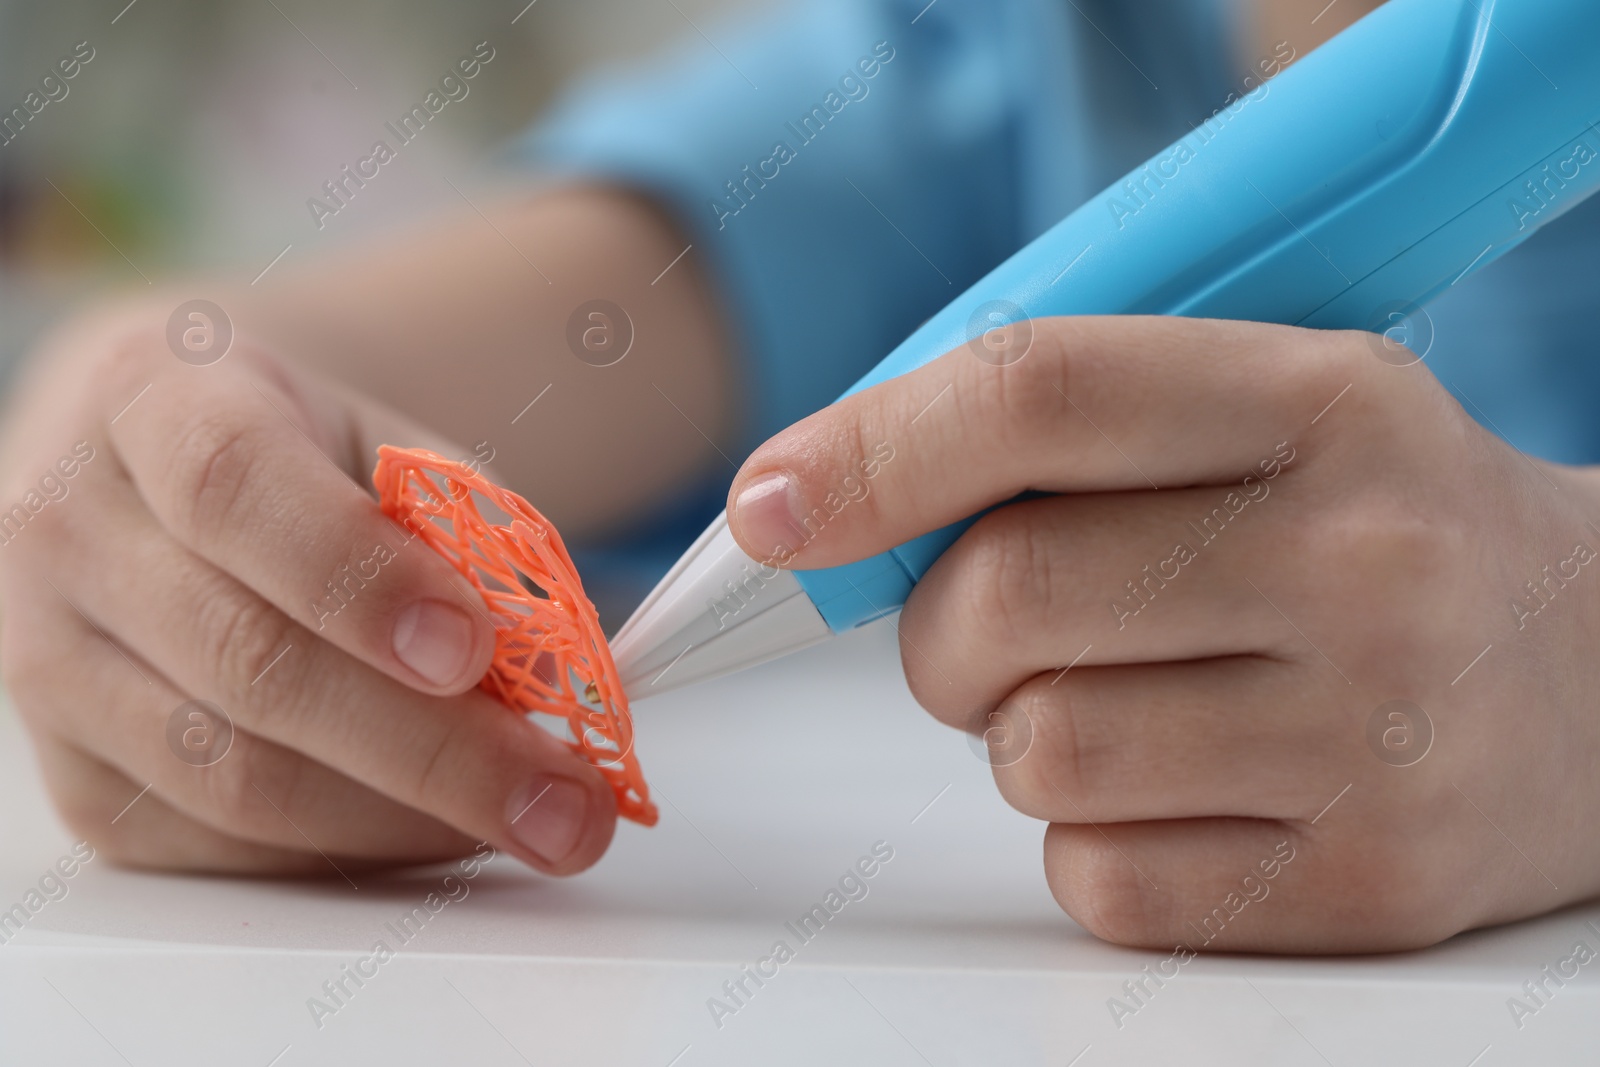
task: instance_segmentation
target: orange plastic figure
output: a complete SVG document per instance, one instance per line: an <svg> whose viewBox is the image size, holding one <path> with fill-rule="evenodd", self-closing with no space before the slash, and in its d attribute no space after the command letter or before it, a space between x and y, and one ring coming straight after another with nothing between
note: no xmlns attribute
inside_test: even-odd
<svg viewBox="0 0 1600 1067"><path fill-rule="evenodd" d="M585 594L569 554L554 526L522 497L498 487L466 465L423 449L405 449L381 445L374 479L383 511L446 558L479 590L496 629L496 652L481 687L516 712L556 716L564 720L569 748L603 773L615 792L620 814L646 826L654 825L658 817L633 751L633 729L627 700L594 606ZM480 512L480 497L506 516L510 525L500 525Z"/></svg>

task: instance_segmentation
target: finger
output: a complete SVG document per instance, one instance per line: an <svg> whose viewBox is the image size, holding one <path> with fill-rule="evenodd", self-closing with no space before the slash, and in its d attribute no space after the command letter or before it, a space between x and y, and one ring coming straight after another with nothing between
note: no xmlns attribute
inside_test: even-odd
<svg viewBox="0 0 1600 1067"><path fill-rule="evenodd" d="M1044 844L1046 879L1057 901L1074 920L1100 938L1119 944L1156 949L1184 945L1191 953L1207 949L1245 950L1266 944L1263 916L1285 897L1300 850L1299 836L1278 821L1210 818L1081 826L1054 824L1047 831Z"/></svg>
<svg viewBox="0 0 1600 1067"><path fill-rule="evenodd" d="M1280 480L1257 478L1247 487L1053 496L1010 504L985 515L936 561L911 593L900 621L902 656L911 692L934 715L953 723L984 712L1029 677L1055 667L1197 659L1251 653L1291 656L1306 646L1259 592L1267 545L1282 553L1293 525L1285 513L1292 505Z"/></svg>
<svg viewBox="0 0 1600 1067"><path fill-rule="evenodd" d="M389 862L433 862L470 852L475 842L436 819L397 802L298 752L234 727L225 709L193 702L149 663L139 662L92 629L59 594L40 583L8 581L6 604L27 626L6 627L0 646L9 692L29 723L141 783L178 812L231 837L294 850L304 848Z"/></svg>
<svg viewBox="0 0 1600 1067"><path fill-rule="evenodd" d="M1007 745L990 753L996 783L1007 802L1026 815L1052 822L1095 823L1205 816L1274 817L1314 804L1304 773L1304 753L1316 751L1331 761L1348 754L1350 763L1361 766L1361 711L1332 686L1316 684L1303 666L1247 656L1193 662L1085 668L1029 679L1003 702L992 724L1005 727Z"/></svg>
<svg viewBox="0 0 1600 1067"><path fill-rule="evenodd" d="M1426 864L1436 861L1428 842L1370 840L1354 856L1301 823L1211 818L1082 826L1054 824L1045 832L1044 869L1053 895L1070 916L1096 936L1115 943L1175 953L1171 962L1156 964L1157 974L1168 979L1197 952L1212 951L1298 953L1336 953L1399 950L1432 944L1472 923L1416 894L1428 907L1409 906L1392 888L1426 876ZM1151 982L1137 1000L1123 997L1126 1006L1137 1010L1156 988ZM1338 922L1330 924L1330 901L1337 901Z"/></svg>
<svg viewBox="0 0 1600 1067"><path fill-rule="evenodd" d="M173 541L133 499L103 493L82 502L108 513L82 515L61 539L67 559L127 559L133 566L62 570L57 584L98 627L159 668L184 692L200 693L227 710L237 727L315 759L407 806L431 814L477 841L488 841L546 872L568 874L589 866L605 851L615 827L615 798L602 776L546 731L477 690L449 698L421 694L362 664L288 618L250 590Z"/></svg>
<svg viewBox="0 0 1600 1067"><path fill-rule="evenodd" d="M480 597L453 567L384 515L351 470L364 479L374 457L354 455L351 417L345 409L245 344L219 364L195 368L165 357L153 370L146 338L125 342L100 391L110 442L149 508L179 541L240 580L292 618L363 661L424 692L453 693L473 687L486 671L493 652L493 629ZM392 416L395 437L416 439L397 416ZM146 387L136 406L128 407L127 397Z"/></svg>
<svg viewBox="0 0 1600 1067"><path fill-rule="evenodd" d="M114 768L55 737L35 733L35 746L43 777L68 828L111 862L124 866L193 872L314 876L338 876L329 861L308 850L284 848L238 839L186 816ZM360 869L360 861L345 861L345 871Z"/></svg>
<svg viewBox="0 0 1600 1067"><path fill-rule="evenodd" d="M1369 350L1348 335L1249 323L1159 318L1111 317L1038 319L1032 350L1018 362L996 367L959 348L908 374L852 395L796 424L762 445L742 466L728 494L730 527L746 553L803 567L833 566L882 551L1030 489L1054 492L1158 488L1227 482L1283 462L1310 433L1313 417L1350 384L1346 405L1373 401Z"/></svg>

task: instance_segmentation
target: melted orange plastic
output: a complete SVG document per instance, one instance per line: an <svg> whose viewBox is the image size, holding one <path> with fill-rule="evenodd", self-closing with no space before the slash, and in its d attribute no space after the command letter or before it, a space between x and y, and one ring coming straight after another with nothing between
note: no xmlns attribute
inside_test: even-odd
<svg viewBox="0 0 1600 1067"><path fill-rule="evenodd" d="M628 703L593 604L586 598L574 565L555 527L523 498L497 486L467 466L423 449L405 449L381 445L374 478L382 510L452 563L481 594L496 631L496 654L480 686L514 711L560 717L571 735L565 741L575 754L599 770L613 787L621 815L649 827L659 818L633 751L633 729ZM510 518L510 525L498 525L482 516L475 493ZM526 591L523 578L537 587L538 593Z"/></svg>

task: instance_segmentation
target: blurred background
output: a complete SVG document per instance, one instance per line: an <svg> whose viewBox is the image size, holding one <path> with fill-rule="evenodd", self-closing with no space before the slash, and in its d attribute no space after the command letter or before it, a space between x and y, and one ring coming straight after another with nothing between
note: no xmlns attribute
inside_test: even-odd
<svg viewBox="0 0 1600 1067"><path fill-rule="evenodd" d="M0 143L0 376L7 376L38 331L86 295L202 268L249 282L293 242L292 256L449 205L477 171L493 164L496 147L529 124L569 79L595 65L623 62L714 23L728 9L766 6L774 0L407 0L133 0L0 0L0 116L22 107L27 123L13 118ZM494 58L445 111L363 192L359 211L344 212L319 232L308 227L307 198L372 144L482 40L495 48ZM69 80L40 84L82 41L94 56Z"/></svg>

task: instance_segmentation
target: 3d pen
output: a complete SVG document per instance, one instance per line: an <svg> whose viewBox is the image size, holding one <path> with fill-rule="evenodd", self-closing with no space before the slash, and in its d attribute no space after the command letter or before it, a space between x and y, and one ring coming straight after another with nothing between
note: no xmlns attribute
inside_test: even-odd
<svg viewBox="0 0 1600 1067"><path fill-rule="evenodd" d="M1392 0L1100 193L972 286L912 334L844 395L903 374L989 331L1026 319L1085 314L1167 314L1385 332L1405 325L1421 304L1492 261L1600 188L1600 5L1593 0ZM787 654L896 611L937 557L975 520L969 518L859 562L833 568L786 571L748 558L730 537L725 513L705 531L651 593L611 643L626 690L634 700Z"/></svg>

